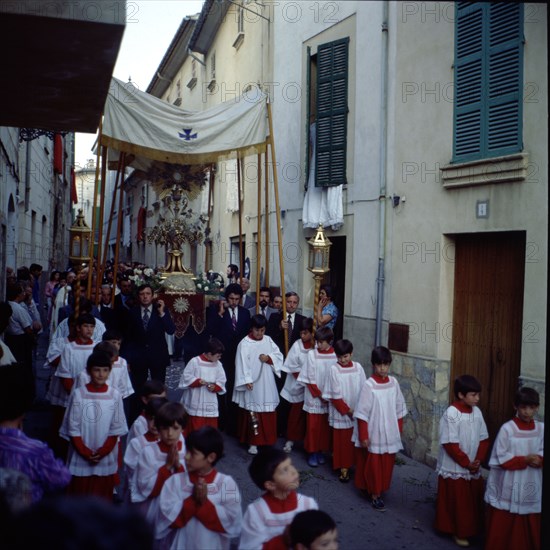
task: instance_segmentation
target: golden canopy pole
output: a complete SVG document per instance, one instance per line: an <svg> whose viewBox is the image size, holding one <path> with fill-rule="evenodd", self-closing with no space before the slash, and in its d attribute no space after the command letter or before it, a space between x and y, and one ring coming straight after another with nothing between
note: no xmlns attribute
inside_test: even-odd
<svg viewBox="0 0 550 550"><path fill-rule="evenodd" d="M239 267L240 277L242 278L244 275L244 260L243 256L242 225L242 216L241 193L241 173L240 154L237 154L237 172L238 194L238 217L239 239L239 257L240 263Z"/></svg>
<svg viewBox="0 0 550 550"><path fill-rule="evenodd" d="M206 234L210 235L210 216L212 201L213 190L215 174L213 169L213 165L210 165L209 172L209 185L208 194L207 217L207 221ZM205 273L209 272L210 266L210 258L212 243L210 236L208 240L205 244L205 251L206 255L205 260Z"/></svg>
<svg viewBox="0 0 550 550"><path fill-rule="evenodd" d="M260 289L261 263L261 193L262 189L261 180L261 154L258 152L257 159L257 252L256 256L257 260L256 277L256 314L259 313Z"/></svg>
<svg viewBox="0 0 550 550"><path fill-rule="evenodd" d="M99 302L99 290L103 277L105 266L102 261L103 239L103 229L105 204L106 182L107 160L107 156L108 148L102 145L101 176L101 188L100 209L97 256L97 268L96 291L96 306Z"/></svg>
<svg viewBox="0 0 550 550"><path fill-rule="evenodd" d="M93 201L91 234L92 238L90 250L90 258L88 276L86 296L90 300L91 294L93 269L94 253L94 240L96 225L96 220L97 200L99 181L99 166L101 146L99 144L101 140L103 119L101 115L100 119L98 135L98 144L96 158L96 165L94 187L94 197ZM96 264L96 272L99 266L99 260ZM96 286L96 301L97 299L97 284ZM97 280L97 273L96 278Z"/></svg>
<svg viewBox="0 0 550 550"><path fill-rule="evenodd" d="M119 204L117 226L117 233L115 251L115 260L114 277L114 281L116 281L116 276L118 268L120 245L122 225L123 197L123 192L125 160L125 153L121 153L121 164L118 166L121 166L120 174L121 174L120 180L119 197ZM112 294L113 303L114 305L114 291Z"/></svg>
<svg viewBox="0 0 550 550"><path fill-rule="evenodd" d="M269 182L268 163L268 152L266 146L266 150L264 156L264 167L265 189L265 240L266 244L265 251L265 280L264 282L266 287L269 287L269 270L270 264L269 259L270 248L269 233L269 190L268 186Z"/></svg>
<svg viewBox="0 0 550 550"><path fill-rule="evenodd" d="M121 169L123 165L124 153L120 151L114 189L107 232L105 239L105 244L103 260L103 266L106 265L108 249L108 242L111 230L117 193L117 189L119 186L119 176L123 170ZM111 296L111 303L114 307L116 284L116 280L118 269L118 262L115 261L113 268L113 290ZM122 181L120 184L120 193L122 196Z"/></svg>
<svg viewBox="0 0 550 550"><path fill-rule="evenodd" d="M276 160L274 142L274 138L271 107L269 102L267 104L269 128L269 137L267 141L270 146L274 189L276 219L278 240L279 262L281 282L281 294L283 298L282 309L284 321L287 316L286 311L285 289L284 278L284 269L281 226L277 171L276 166ZM284 330L284 338L285 356L288 352L289 338L288 329Z"/></svg>

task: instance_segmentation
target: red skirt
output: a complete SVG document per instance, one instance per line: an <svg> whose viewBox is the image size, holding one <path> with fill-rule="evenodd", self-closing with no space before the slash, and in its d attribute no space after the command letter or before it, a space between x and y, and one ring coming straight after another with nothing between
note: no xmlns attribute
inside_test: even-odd
<svg viewBox="0 0 550 550"><path fill-rule="evenodd" d="M367 490L367 484L365 474L365 466L368 452L366 448L354 447L356 469L355 472L354 482L356 487L361 490Z"/></svg>
<svg viewBox="0 0 550 550"><path fill-rule="evenodd" d="M541 513L526 514L522 515L488 506L487 509L487 525L485 546L486 550L515 550L519 548L523 550L540 550L541 546Z"/></svg>
<svg viewBox="0 0 550 550"><path fill-rule="evenodd" d="M67 490L67 494L72 495L91 495L100 497L105 499L112 503L113 499L113 493L115 485L115 478L116 474L101 476L96 475L88 476L72 476Z"/></svg>
<svg viewBox="0 0 550 550"><path fill-rule="evenodd" d="M251 425L250 416L250 411L240 408L239 407L238 426L237 428L238 432L239 442L258 446L274 445L277 440L277 420L276 411L270 412L256 412L258 420L258 435L254 435Z"/></svg>
<svg viewBox="0 0 550 550"><path fill-rule="evenodd" d="M434 525L436 530L453 535L459 538L470 538L483 532L484 506L484 482L482 478L469 480L444 478L438 475L438 484L436 513Z"/></svg>
<svg viewBox="0 0 550 550"><path fill-rule="evenodd" d="M330 428L328 422L328 414L320 414L306 413L306 434L304 444L305 450L310 453L317 452L325 452L330 450Z"/></svg>
<svg viewBox="0 0 550 550"><path fill-rule="evenodd" d="M367 453L364 470L367 488L368 492L372 495L379 495L389 489L391 481L393 469L395 462L395 454L384 453L384 454Z"/></svg>
<svg viewBox="0 0 550 550"><path fill-rule="evenodd" d="M354 445L351 440L353 431L353 428L343 429L338 429L332 428L333 457L332 459L333 465L333 469L350 468L355 464L354 455Z"/></svg>
<svg viewBox="0 0 550 550"><path fill-rule="evenodd" d="M204 426L210 426L217 429L218 427L218 417L211 417L191 416L190 414L187 418L187 422L185 431L187 435L188 434L199 429Z"/></svg>
<svg viewBox="0 0 550 550"><path fill-rule="evenodd" d="M287 427L287 439L294 442L304 440L306 431L306 415L303 409L303 402L299 402L297 403L292 403L289 411Z"/></svg>

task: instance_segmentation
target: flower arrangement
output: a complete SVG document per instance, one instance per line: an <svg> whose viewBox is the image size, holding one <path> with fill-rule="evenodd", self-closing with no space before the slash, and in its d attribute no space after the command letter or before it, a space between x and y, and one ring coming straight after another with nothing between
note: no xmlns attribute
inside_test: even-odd
<svg viewBox="0 0 550 550"><path fill-rule="evenodd" d="M160 291L162 284L162 279L160 275L154 269L147 267L142 269L138 268L134 268L133 271L134 274L129 276L128 278L133 281L136 288L144 284L150 284L154 292Z"/></svg>
<svg viewBox="0 0 550 550"><path fill-rule="evenodd" d="M223 290L223 283L218 279L212 279L208 277L208 275L201 272L195 277L193 279L195 283L197 292L210 295L219 296Z"/></svg>

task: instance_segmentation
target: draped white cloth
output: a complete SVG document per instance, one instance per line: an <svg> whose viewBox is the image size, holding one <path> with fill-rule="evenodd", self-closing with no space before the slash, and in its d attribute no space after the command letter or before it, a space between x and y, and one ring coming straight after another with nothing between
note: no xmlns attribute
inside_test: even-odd
<svg viewBox="0 0 550 550"><path fill-rule="evenodd" d="M308 187L304 200L302 218L304 228L316 228L321 224L325 227L330 227L334 230L340 229L343 224L343 206L342 197L343 185L324 187L315 187L315 160L316 138L316 123L310 124L310 140L312 152L308 180Z"/></svg>

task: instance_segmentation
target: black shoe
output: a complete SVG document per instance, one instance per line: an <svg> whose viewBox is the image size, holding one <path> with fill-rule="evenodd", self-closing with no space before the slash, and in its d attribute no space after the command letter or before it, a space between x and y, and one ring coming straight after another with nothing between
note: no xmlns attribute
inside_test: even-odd
<svg viewBox="0 0 550 550"><path fill-rule="evenodd" d="M385 504L381 498L375 498L377 499L372 499L372 507L376 510L381 512L385 512L386 510Z"/></svg>

